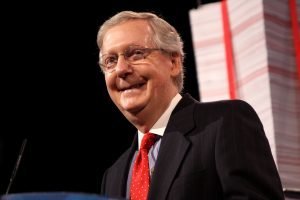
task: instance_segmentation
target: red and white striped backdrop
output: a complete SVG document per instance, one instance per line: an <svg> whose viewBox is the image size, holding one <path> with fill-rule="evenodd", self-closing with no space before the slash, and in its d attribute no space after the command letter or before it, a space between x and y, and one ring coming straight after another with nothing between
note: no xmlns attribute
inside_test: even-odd
<svg viewBox="0 0 300 200"><path fill-rule="evenodd" d="M196 9L190 10L190 19L197 71L201 101L210 101L224 99L243 99L254 107L263 123L283 184L285 188L300 188L300 30L300 0L225 0L200 6Z"/></svg>

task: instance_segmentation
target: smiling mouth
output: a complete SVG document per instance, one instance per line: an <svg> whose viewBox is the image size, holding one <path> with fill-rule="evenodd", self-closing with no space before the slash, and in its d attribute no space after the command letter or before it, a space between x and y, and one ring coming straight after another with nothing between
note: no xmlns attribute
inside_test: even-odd
<svg viewBox="0 0 300 200"><path fill-rule="evenodd" d="M146 84L144 83L139 83L141 84L136 84L129 87L123 88L119 90L122 92L127 91L135 89L139 89L140 88L144 85Z"/></svg>

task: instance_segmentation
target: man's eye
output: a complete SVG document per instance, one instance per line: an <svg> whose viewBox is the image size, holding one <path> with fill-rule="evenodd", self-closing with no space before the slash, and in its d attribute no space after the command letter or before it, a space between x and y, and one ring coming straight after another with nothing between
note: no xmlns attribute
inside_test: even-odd
<svg viewBox="0 0 300 200"><path fill-rule="evenodd" d="M144 55L144 50L140 49L135 49L135 51L134 49L132 54L135 55Z"/></svg>
<svg viewBox="0 0 300 200"><path fill-rule="evenodd" d="M134 61L132 60L138 60L143 58L144 57L144 53L145 53L143 49L135 49L131 50L130 52L128 52L127 56L130 60Z"/></svg>
<svg viewBox="0 0 300 200"><path fill-rule="evenodd" d="M106 58L104 63L107 65L111 64L116 62L116 58L113 56L108 57Z"/></svg>

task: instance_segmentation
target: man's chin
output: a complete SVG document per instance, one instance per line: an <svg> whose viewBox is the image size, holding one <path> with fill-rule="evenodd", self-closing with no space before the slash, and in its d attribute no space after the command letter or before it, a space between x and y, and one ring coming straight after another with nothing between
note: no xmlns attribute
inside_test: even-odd
<svg viewBox="0 0 300 200"><path fill-rule="evenodd" d="M122 108L123 112L126 113L130 114L131 115L136 115L142 111L144 107L145 106L138 105L134 104L136 105L123 105Z"/></svg>

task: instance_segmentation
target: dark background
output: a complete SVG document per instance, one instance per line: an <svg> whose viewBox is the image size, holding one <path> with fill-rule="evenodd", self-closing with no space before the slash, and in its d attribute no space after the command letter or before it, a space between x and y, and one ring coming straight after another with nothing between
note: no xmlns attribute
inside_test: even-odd
<svg viewBox="0 0 300 200"><path fill-rule="evenodd" d="M0 194L4 194L6 189L21 147L22 141L27 138L27 144L17 173L9 193L49 191L62 191L99 193L102 175L105 169L112 164L123 151L128 148L136 129L127 122L110 100L106 91L103 77L97 65L98 57L98 50L96 44L96 37L97 31L102 22L117 12L125 9L139 11L153 11L168 21L177 28L185 43L186 58L185 63L186 69L185 92L189 92L195 99L200 99L197 83L188 12L199 5L200 1L194 0L177 2L169 0L162 4L159 0L121 1L112 0L93 3L74 2L62 3L52 1L40 3L34 2L19 3L15 1L1 8L6 11L2 25L2 76L1 110L2 118L0 138ZM215 1L207 0L200 2L204 4Z"/></svg>

